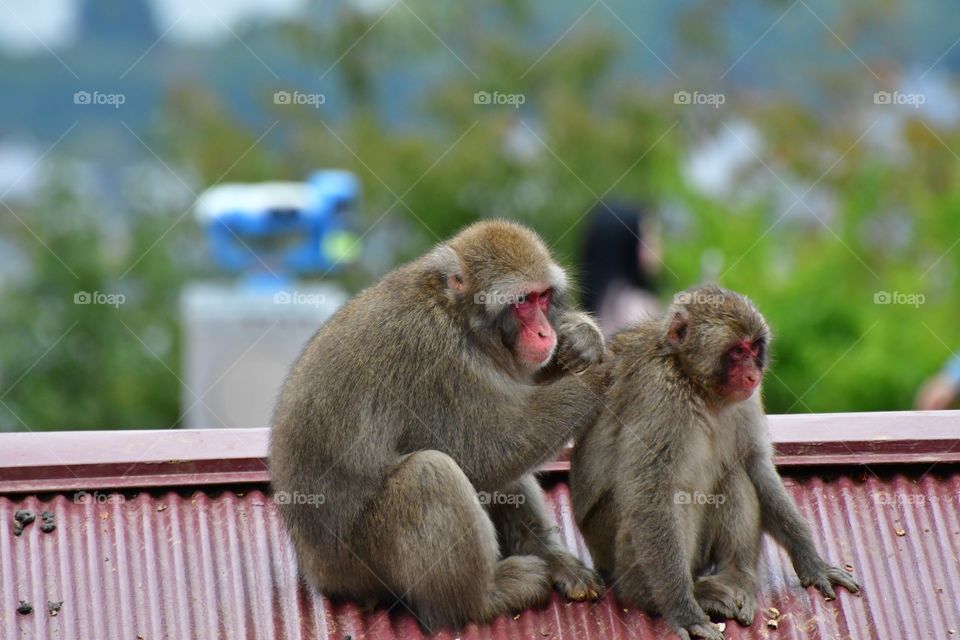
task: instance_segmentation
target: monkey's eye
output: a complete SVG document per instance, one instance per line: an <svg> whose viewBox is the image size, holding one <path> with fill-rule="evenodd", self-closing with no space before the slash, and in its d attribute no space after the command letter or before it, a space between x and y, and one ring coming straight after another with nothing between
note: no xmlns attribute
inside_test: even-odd
<svg viewBox="0 0 960 640"><path fill-rule="evenodd" d="M764 358L766 345L766 340L763 338L759 338L752 343L753 352L756 356L758 358L762 360Z"/></svg>
<svg viewBox="0 0 960 640"><path fill-rule="evenodd" d="M538 301L540 306L542 310L546 311L550 304L553 293L553 288L546 290L539 294Z"/></svg>

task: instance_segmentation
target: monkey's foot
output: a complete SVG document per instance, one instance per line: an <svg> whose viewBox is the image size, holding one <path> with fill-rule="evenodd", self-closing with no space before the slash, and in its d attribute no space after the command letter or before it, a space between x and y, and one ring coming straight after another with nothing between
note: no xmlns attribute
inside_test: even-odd
<svg viewBox="0 0 960 640"><path fill-rule="evenodd" d="M493 588L488 597L484 618L488 619L501 615L518 611L545 603L550 598L551 588L548 564L538 557L526 556L510 556L498 562L496 569Z"/></svg>
<svg viewBox="0 0 960 640"><path fill-rule="evenodd" d="M565 597L573 601L597 600L603 592L602 584L597 573L587 567L578 559L566 551L553 553L547 560L550 570L552 582Z"/></svg>
<svg viewBox="0 0 960 640"><path fill-rule="evenodd" d="M680 628L674 630L682 640L689 640L692 638L701 638L707 640L724 640L723 634L717 626L712 623L709 622L705 623L696 623Z"/></svg>
<svg viewBox="0 0 960 640"><path fill-rule="evenodd" d="M801 583L804 587L813 586L827 599L835 599L836 595L832 585L840 585L850 592L855 594L861 588L854 578L845 569L834 567L822 562L817 566L811 569L796 568Z"/></svg>
<svg viewBox="0 0 960 640"><path fill-rule="evenodd" d="M751 625L754 619L756 611L756 600L753 594L739 587L730 585L725 582L718 576L706 576L697 579L694 585L695 598L705 612L713 618L734 619L742 625L747 626Z"/></svg>

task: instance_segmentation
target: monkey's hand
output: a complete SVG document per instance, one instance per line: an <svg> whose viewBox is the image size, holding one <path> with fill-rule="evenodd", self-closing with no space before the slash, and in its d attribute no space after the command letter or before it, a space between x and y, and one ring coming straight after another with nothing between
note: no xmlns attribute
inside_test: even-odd
<svg viewBox="0 0 960 640"><path fill-rule="evenodd" d="M840 585L850 592L855 594L861 588L854 578L844 569L832 566L817 557L816 562L795 566L801 583L804 587L813 586L826 598L831 600L837 598L832 585Z"/></svg>
<svg viewBox="0 0 960 640"><path fill-rule="evenodd" d="M565 315L557 325L558 341L557 359L563 370L574 373L579 373L589 367L602 361L604 353L604 338L596 324L587 314L572 312Z"/></svg>
<svg viewBox="0 0 960 640"><path fill-rule="evenodd" d="M567 552L558 550L551 553L547 559L554 585L567 598L574 601L597 600L603 592L603 588L597 573L585 566L578 558Z"/></svg>

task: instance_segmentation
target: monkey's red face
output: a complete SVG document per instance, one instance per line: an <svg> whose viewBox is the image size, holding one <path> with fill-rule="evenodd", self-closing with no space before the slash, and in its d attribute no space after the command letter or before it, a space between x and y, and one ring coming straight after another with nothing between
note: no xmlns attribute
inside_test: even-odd
<svg viewBox="0 0 960 640"><path fill-rule="evenodd" d="M762 379L762 371L764 356L764 342L762 338L753 341L743 340L731 346L726 353L726 378L722 390L724 397L733 402L738 402L750 398L759 386Z"/></svg>
<svg viewBox="0 0 960 640"><path fill-rule="evenodd" d="M523 300L513 305L510 309L519 325L519 329L514 346L514 352L521 363L535 369L545 365L553 355L557 341L555 330L550 323L546 314L549 308L552 292L549 288L540 292L532 292L525 295Z"/></svg>

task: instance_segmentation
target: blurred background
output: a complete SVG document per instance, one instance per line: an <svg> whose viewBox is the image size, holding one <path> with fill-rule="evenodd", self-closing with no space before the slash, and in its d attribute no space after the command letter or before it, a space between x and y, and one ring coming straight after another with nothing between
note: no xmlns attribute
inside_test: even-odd
<svg viewBox="0 0 960 640"><path fill-rule="evenodd" d="M960 5L947 0L757 1L498 0L485 3L439 3L422 0L273 0L0 0L0 353L0 430L263 426L282 374L306 338L348 296L472 221L497 215L535 227L581 283L580 300L599 314L608 330L669 303L673 292L708 279L752 296L775 330L774 367L764 390L772 413L907 409L960 347L960 215ZM926 387L927 406L950 405L954 378L948 369Z"/></svg>

